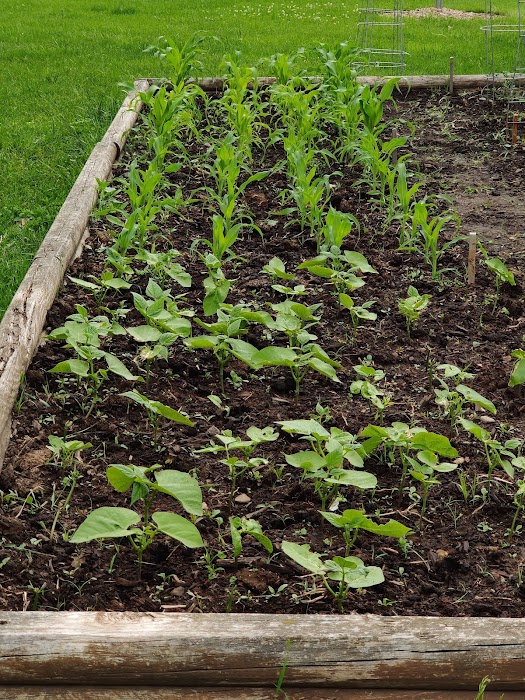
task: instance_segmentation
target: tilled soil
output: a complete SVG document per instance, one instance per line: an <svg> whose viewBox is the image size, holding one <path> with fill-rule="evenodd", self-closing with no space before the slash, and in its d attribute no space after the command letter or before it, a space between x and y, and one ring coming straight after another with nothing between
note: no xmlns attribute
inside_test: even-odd
<svg viewBox="0 0 525 700"><path fill-rule="evenodd" d="M342 489L341 508L361 508L370 516L392 517L414 529L404 547L394 540L361 533L351 553L384 570L385 583L349 593L344 612L439 616L525 616L525 548L521 531L509 538L515 487L503 469L496 469L488 498L483 498L487 467L479 442L444 417L435 403L436 365L452 363L477 375L468 384L497 405L496 417L466 405L466 417L482 423L495 439L525 438L525 408L522 388L508 388L513 349L524 348L525 323L523 282L525 251L522 186L525 152L521 142L509 148L505 136L507 104L487 91L473 91L450 97L441 93L415 92L399 97L387 116L398 119L401 134L416 129L408 145L426 179L425 192L447 196L462 220L461 233L477 232L491 254L500 256L516 276L516 287L504 285L494 310L494 280L480 263L474 288L466 286L467 242L450 247L439 263L446 271L434 281L419 256L398 251L396 225L383 229L384 215L371 204L353 169L333 178L332 206L355 215L362 227L344 246L362 252L379 274L366 276L366 284L352 295L359 302L374 300L378 321L362 323L352 344L348 312L339 306L327 281L299 269L293 284L305 284L307 294L298 301L322 304L322 321L314 328L320 345L342 364L338 384L310 371L296 401L289 372L279 367L254 372L235 358L226 365L227 386L220 409L207 398L221 395L216 360L209 351L188 351L180 340L170 349L169 360L153 364L149 383L137 385L139 391L188 414L196 425L190 428L162 421L157 445L142 409L119 395L133 385L112 375L104 400L86 417L90 401L76 381L47 371L71 354L56 341L43 341L27 374L14 418L14 434L0 480L0 605L1 609L321 613L338 610L323 585L280 552L282 540L311 544L314 551L332 556L345 554L342 535L319 516L320 504L311 483L286 463L283 456L304 447L304 443L282 433L278 441L259 447L253 455L267 459L269 465L242 476L229 506L230 483L220 455L194 453L225 429L242 436L249 426L276 426L274 422L309 417L319 403L331 412L325 427L337 426L355 434L378 419L368 401L348 394L355 366L367 358L386 375L382 386L393 398L384 415L384 426L400 420L447 436L460 453L458 464L469 488L466 500L460 491L458 471L438 475L440 483L430 490L428 509L420 524L420 488L412 481L398 498L399 466L381 464L375 455L366 460L366 469L378 476L377 490ZM131 463L146 466L155 464L196 474L203 489L206 514L196 522L208 549L190 550L158 536L146 552L140 581L133 551L125 540L76 546L67 540L92 508L108 505L130 506L128 494L118 494L108 485L104 472L111 463ZM278 173L246 189L245 202L265 236L247 235L233 247L237 258L226 265L227 278L236 279L227 302L249 302L263 308L283 299L260 269L274 256L280 256L289 272L315 252L315 245L301 239L299 228L277 213L285 175ZM203 195L179 217L167 220L157 247L175 247L194 284L188 291L172 283L173 295L186 294L179 305L201 315L203 266L189 246L210 232L210 215ZM64 473L50 458L48 435L82 439L94 446L81 454L80 479L68 510L60 516L53 543L49 536L57 505L65 498ZM271 556L254 540L246 537L238 564L233 559L228 523L230 514L256 518L275 547ZM100 275L110 234L101 220L94 221L83 257L73 265L71 276ZM91 295L67 280L47 319L47 331L59 327L80 303L93 314L101 313ZM433 298L409 337L396 305L412 284ZM134 372L146 376L133 338L119 335L106 346ZM125 327L142 323L128 291L122 298L109 292L102 305L115 310L125 298ZM201 171L183 169L173 179L187 194L204 182ZM116 170L124 175L135 149L142 149L136 137ZM261 348L268 343L258 325L244 338ZM258 168L266 168L284 155L269 148ZM144 293L147 277L134 277L132 290ZM173 509L172 501L161 496L155 509Z"/></svg>

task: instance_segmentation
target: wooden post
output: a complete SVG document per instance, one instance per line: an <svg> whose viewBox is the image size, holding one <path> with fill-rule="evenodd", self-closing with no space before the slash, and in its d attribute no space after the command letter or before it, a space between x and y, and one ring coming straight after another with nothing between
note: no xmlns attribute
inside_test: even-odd
<svg viewBox="0 0 525 700"><path fill-rule="evenodd" d="M296 688L400 690L397 699L426 698L425 691L457 691L453 698L462 698L458 691L475 691L484 675L491 678L490 691L525 691L525 625L523 619L485 618L384 617L373 615L314 615L64 612L0 612L0 686L49 685L141 687L148 686L195 688L274 688L286 660L285 690ZM355 693L356 698L366 698L365 694ZM451 697L443 692L438 699Z"/></svg>
<svg viewBox="0 0 525 700"><path fill-rule="evenodd" d="M512 132L512 145L516 145L517 141L518 131L519 115L514 113L513 117Z"/></svg>
<svg viewBox="0 0 525 700"><path fill-rule="evenodd" d="M469 286L475 286L476 262L477 240L477 236L476 232L471 232L469 235L469 241L468 264L468 282Z"/></svg>
<svg viewBox="0 0 525 700"><path fill-rule="evenodd" d="M392 162L394 166L397 165L398 160L397 147L392 153ZM394 127L392 130L392 135L394 139L399 137L399 133L397 128Z"/></svg>
<svg viewBox="0 0 525 700"><path fill-rule="evenodd" d="M449 94L452 95L454 94L454 57L452 56L450 57L449 70Z"/></svg>

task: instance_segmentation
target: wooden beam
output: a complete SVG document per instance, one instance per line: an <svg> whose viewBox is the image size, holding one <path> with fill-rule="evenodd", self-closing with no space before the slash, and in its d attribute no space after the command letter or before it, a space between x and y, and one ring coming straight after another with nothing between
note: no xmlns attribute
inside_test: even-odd
<svg viewBox="0 0 525 700"><path fill-rule="evenodd" d="M152 686L131 688L111 686L92 688L84 686L48 686L44 687L28 686L0 686L0 697L4 700L287 700L353 700L474 700L474 693L470 691L454 691L366 690L346 690L314 688L284 688L281 694L270 688L224 688L220 689L206 688L169 688ZM505 692L503 700L523 700L523 693ZM484 700L499 700L501 693L486 690Z"/></svg>
<svg viewBox="0 0 525 700"><path fill-rule="evenodd" d="M136 100L137 93L148 89L148 82L143 80L135 82L135 89L129 93L102 140L96 145L47 234L0 324L0 471L10 435L11 425L11 412L19 389L21 376L27 369L39 342L47 313L62 282L65 271L73 257L77 252L98 194L97 179L106 180L110 174L114 160L123 148L129 130L135 122L141 105ZM130 109L133 101L134 109Z"/></svg>
<svg viewBox="0 0 525 700"><path fill-rule="evenodd" d="M454 75L454 90L493 86L500 86L508 84L525 85L525 74L521 74L511 77L507 74L497 74L493 75L483 74L479 75ZM450 83L450 75L421 75L419 76L404 76L399 78L399 87L412 90L438 88L448 88ZM198 81L199 86L205 91L212 92L222 92L226 80L222 78L203 78ZM374 86L385 84L392 76L358 76L357 81L361 84ZM258 86L265 87L276 83L276 77L261 77L257 79ZM313 76L309 78L314 83L321 82L321 77ZM153 83L156 79L150 79Z"/></svg>
<svg viewBox="0 0 525 700"><path fill-rule="evenodd" d="M286 687L422 689L426 690L474 690L485 675L493 678L492 690L525 690L525 626L520 619L449 618L309 615L164 614L140 613L25 612L21 613L0 613L0 684L15 685L33 684L148 685L198 687L273 687L286 660Z"/></svg>

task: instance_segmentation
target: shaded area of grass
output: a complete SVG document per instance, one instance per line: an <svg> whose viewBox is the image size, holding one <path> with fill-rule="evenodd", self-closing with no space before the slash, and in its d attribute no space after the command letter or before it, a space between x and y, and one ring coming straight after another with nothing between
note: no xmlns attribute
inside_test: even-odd
<svg viewBox="0 0 525 700"><path fill-rule="evenodd" d="M123 97L117 82L129 82L138 77L163 73L158 61L142 50L163 34L182 41L197 29L219 38L208 40L205 74L218 75L221 56L239 49L245 61L253 63L276 52L291 52L302 45L311 50L321 42L355 41L359 2L295 0L288 4L271 1L198 0L183 4L180 0L105 0L69 0L66 6L61 0L3 1L2 6L3 31L0 40L1 102L0 135L0 317L4 311L61 204L96 141L102 136ZM447 72L449 55L455 55L457 73L477 73L485 71L485 46L481 19L468 21L406 19L405 47L409 54L407 68L409 74ZM512 69L515 41L512 35L499 35L496 53L498 66ZM497 10L508 14L504 21L514 21L515 3L507 0ZM479 0L462 0L460 10L481 10ZM306 52L305 67L315 73L316 62L315 51ZM418 7L416 0L410 0L407 9ZM261 66L261 74L270 72Z"/></svg>

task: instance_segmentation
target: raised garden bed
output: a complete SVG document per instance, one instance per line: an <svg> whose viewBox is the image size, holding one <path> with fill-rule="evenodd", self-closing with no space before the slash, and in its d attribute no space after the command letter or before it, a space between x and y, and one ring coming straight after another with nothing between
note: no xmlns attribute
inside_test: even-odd
<svg viewBox="0 0 525 700"><path fill-rule="evenodd" d="M355 186L369 168L347 156L337 165L318 157L316 177L325 177L325 210L312 231L325 230L319 245L303 231L311 225L312 207L300 225L293 195L279 196L291 186L282 143L266 148L256 142L237 183L262 170L240 194L235 215L243 230L221 265L227 286L204 258L219 203L209 191L214 182L206 162L213 163L223 100L198 101L200 138L186 141L187 161L175 151L161 157L167 169L156 222L140 245L113 247L113 268L106 255L131 213L126 195L106 189L99 208L111 214L91 221L84 255L75 262L46 321L47 332L63 327L71 313L113 316L126 332L99 332L109 378L93 391L103 373L93 380L62 341L44 341L26 374L15 410L12 438L2 470L2 607L7 610L79 610L274 613L374 612L384 615L523 616L519 496L516 492L525 429L521 388L507 386L517 360L509 353L523 346L522 231L511 185L525 162L522 146L509 148L501 137L507 104L485 91L454 95L412 92L384 105L388 128L372 127L383 146L397 131L396 156L412 173L408 185L421 184L404 218L400 204L382 207L368 179ZM106 467L117 464L109 478L123 490L131 465L159 468L171 481L158 496L153 509L188 518L175 538L196 545L195 525L206 547L187 548L159 533L144 553L140 576L135 553L125 539L76 545L69 540L92 510L108 506L130 509L129 492L117 493L106 478ZM493 272L479 262L474 286L466 285L468 243L462 240L442 251L433 275L429 258L422 256L414 203L426 203L430 216L446 217L449 204L434 195L449 195L463 220L461 233L477 230L490 259L499 256L516 281L496 289ZM341 567L341 556L360 557L364 567L337 602L304 566L305 545ZM479 656L467 680L450 687L473 688L485 672L501 680L500 688L521 689L523 672L511 678L496 664L494 649ZM152 161L139 132L113 174L132 179ZM368 515L351 547L329 520L349 509ZM430 296L424 314L408 324L398 308L411 286ZM213 323L225 288L238 316L228 330L195 322ZM158 332L145 329L148 314L151 328L181 336L149 364L143 340L158 344ZM416 682L400 675L394 686L379 672L371 687L432 688L428 665ZM331 228L351 227L348 237L321 262L303 264L322 252ZM173 472L192 473L203 489L203 514L188 479L184 482L193 496L169 497L181 486ZM193 425L158 405L149 405L150 422L135 391L187 415ZM48 436L91 443L91 447L76 446L64 471L64 448ZM225 454L216 450L228 430L245 443ZM222 387L217 369L217 341L229 349ZM294 313L317 339L297 335L287 324ZM457 235L453 219L446 220L438 247ZM242 552L232 547L229 516L242 534ZM399 246L399 230L414 227L416 243ZM334 146L336 125L328 124L319 148ZM367 687L361 672L340 682L342 687ZM279 126L276 101L266 110L271 128ZM349 301L338 293L350 295L361 316L355 331ZM491 477L479 436L490 439ZM312 478L310 466L344 470ZM107 268L124 283L102 285ZM175 250L181 254L162 261L151 256ZM412 160L402 160L410 152L421 165L422 180ZM357 251L367 259L349 256L342 266L344 251ZM279 257L293 281L285 278L274 258ZM150 300L170 290L152 311ZM467 633L458 621L451 638ZM366 617L365 627L389 623ZM208 132L204 119L220 115ZM390 518L390 538L380 536ZM300 439L308 427L312 445ZM402 173L389 154L388 167ZM496 201L500 212L488 226ZM7 677L5 682L22 684L21 677ZM426 634L417 621L414 637ZM496 228L505 209L505 227ZM246 432L253 425L267 433ZM318 456L301 454L318 447ZM322 566L314 557L307 566ZM511 657L522 659L521 647Z"/></svg>

